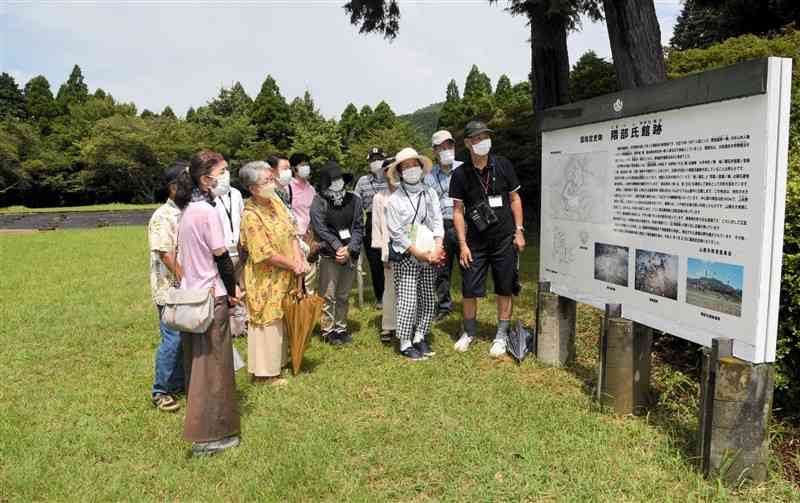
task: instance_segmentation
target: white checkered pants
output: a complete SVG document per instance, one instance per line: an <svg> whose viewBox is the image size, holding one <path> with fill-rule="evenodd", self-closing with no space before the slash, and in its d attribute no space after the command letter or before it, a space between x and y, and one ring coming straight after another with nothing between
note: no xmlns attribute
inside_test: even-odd
<svg viewBox="0 0 800 503"><path fill-rule="evenodd" d="M408 255L401 262L393 264L394 283L396 295L397 309L396 334L402 346L421 341L430 330L436 310L437 299L435 287L436 269L428 264L422 265L414 258Z"/></svg>

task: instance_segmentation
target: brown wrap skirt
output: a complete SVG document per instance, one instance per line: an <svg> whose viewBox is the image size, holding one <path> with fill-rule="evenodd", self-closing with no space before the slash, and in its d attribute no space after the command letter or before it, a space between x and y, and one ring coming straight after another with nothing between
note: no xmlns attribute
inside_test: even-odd
<svg viewBox="0 0 800 503"><path fill-rule="evenodd" d="M229 324L229 313L227 297L216 297L214 305L214 319L208 330L203 334L182 334L184 365L186 371L187 401L184 431L184 439L193 442L208 442L239 434L240 430L240 419L238 411L233 364L232 341Z"/></svg>

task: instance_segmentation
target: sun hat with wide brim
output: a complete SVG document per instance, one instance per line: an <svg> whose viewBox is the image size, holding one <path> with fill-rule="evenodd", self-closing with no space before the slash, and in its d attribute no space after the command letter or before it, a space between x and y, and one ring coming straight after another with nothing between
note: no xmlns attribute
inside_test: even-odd
<svg viewBox="0 0 800 503"><path fill-rule="evenodd" d="M423 176L431 171L432 165L432 160L423 155L418 154L413 148L407 147L396 154L395 159L388 167L387 176L390 180L396 183L400 180L398 172L398 166L403 162L410 159L417 159L422 166L423 172Z"/></svg>

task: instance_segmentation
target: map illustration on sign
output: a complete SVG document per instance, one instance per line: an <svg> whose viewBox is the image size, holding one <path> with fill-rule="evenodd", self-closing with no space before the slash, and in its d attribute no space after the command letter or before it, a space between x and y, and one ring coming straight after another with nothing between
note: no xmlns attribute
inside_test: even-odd
<svg viewBox="0 0 800 503"><path fill-rule="evenodd" d="M550 218L583 222L602 223L607 223L608 217L607 206L608 196L606 192L608 156L607 152L591 152L585 153L560 156L557 164L552 171L553 177L550 181Z"/></svg>
<svg viewBox="0 0 800 503"><path fill-rule="evenodd" d="M739 265L708 261L689 257L687 264L687 303L714 311L739 317L741 316L743 278L743 267Z"/></svg>

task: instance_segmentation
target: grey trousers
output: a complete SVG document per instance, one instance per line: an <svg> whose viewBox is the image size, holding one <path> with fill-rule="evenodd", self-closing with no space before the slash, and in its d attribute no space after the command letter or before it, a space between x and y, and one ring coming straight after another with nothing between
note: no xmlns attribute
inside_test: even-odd
<svg viewBox="0 0 800 503"><path fill-rule="evenodd" d="M321 327L323 335L333 331L345 331L347 327L347 318L349 303L349 298L356 272L355 268L349 264L340 265L333 258L325 257L319 257L319 293L324 300L321 322Z"/></svg>

